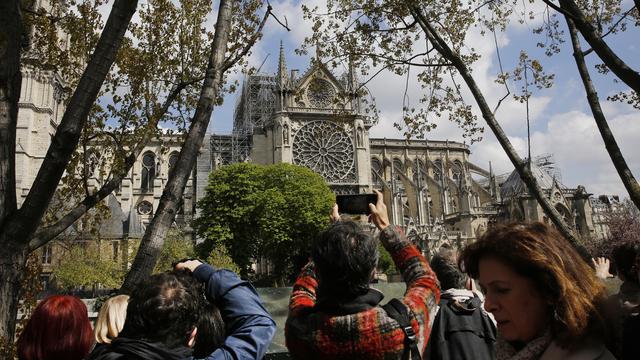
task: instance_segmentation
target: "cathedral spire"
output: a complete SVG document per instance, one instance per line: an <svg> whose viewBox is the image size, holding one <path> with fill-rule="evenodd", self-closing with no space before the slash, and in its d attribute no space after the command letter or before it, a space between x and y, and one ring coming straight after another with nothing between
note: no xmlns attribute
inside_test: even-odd
<svg viewBox="0 0 640 360"><path fill-rule="evenodd" d="M352 57L350 55L349 59L349 63L348 78L349 84L348 84L350 92L356 92L358 84L357 83L357 77L354 62Z"/></svg>
<svg viewBox="0 0 640 360"><path fill-rule="evenodd" d="M278 69L278 82L280 86L281 91L282 89L283 91L286 86L287 80L287 69L283 43L281 39L280 44L279 62Z"/></svg>

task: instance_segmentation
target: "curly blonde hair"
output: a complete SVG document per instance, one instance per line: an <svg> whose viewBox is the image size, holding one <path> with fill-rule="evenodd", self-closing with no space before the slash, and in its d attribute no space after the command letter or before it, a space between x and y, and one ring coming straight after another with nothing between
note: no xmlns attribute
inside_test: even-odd
<svg viewBox="0 0 640 360"><path fill-rule="evenodd" d="M585 335L603 335L604 323L601 313L606 297L605 287L596 277L594 272L569 242L560 235L554 228L539 222L532 223L518 223L497 226L487 231L474 243L468 245L461 253L458 266L476 280L479 275L479 263L481 259L489 257L496 258L512 268L517 273L532 280L543 297L552 308L551 331L553 337L562 347L570 347L581 341Z"/></svg>
<svg viewBox="0 0 640 360"><path fill-rule="evenodd" d="M101 308L94 327L94 335L97 343L108 344L115 338L116 338L124 326L129 297L128 295L118 295L107 299Z"/></svg>

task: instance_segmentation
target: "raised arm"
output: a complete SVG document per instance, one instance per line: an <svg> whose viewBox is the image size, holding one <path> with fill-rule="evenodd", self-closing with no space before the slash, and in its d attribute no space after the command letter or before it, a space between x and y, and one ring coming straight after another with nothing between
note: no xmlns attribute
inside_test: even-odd
<svg viewBox="0 0 640 360"><path fill-rule="evenodd" d="M384 203L382 193L375 191L378 196L376 205L370 204L371 215L370 219L380 231L380 241L393 258L396 268L400 271L407 286L406 292L403 301L417 316L421 314L425 316L426 323L428 324L436 309L440 296L440 291L436 276L417 247L408 240L400 228L389 225L387 209Z"/></svg>
<svg viewBox="0 0 640 360"><path fill-rule="evenodd" d="M210 360L233 359L262 359L275 333L276 324L262 304L258 294L255 289L249 282L241 280L236 274L228 270L221 269L217 270L207 264L199 263L192 271L194 277L205 284L207 296L218 304L223 319L227 329L227 335L223 345L206 358Z"/></svg>
<svg viewBox="0 0 640 360"><path fill-rule="evenodd" d="M318 282L315 276L315 269L314 264L311 260L301 271L293 287L289 305L289 316L294 317L309 309L314 308L316 301L316 293Z"/></svg>

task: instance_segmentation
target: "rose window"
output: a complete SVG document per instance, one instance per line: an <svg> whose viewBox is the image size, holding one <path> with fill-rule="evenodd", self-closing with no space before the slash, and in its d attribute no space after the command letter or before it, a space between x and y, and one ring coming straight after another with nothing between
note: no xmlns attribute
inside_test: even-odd
<svg viewBox="0 0 640 360"><path fill-rule="evenodd" d="M307 96L309 100L312 107L319 108L326 108L331 107L333 100L335 96L335 91L332 85L328 82L324 80L317 78L311 81L307 89Z"/></svg>
<svg viewBox="0 0 640 360"><path fill-rule="evenodd" d="M354 170L354 146L352 140L346 132L340 127L335 124L323 121L313 121L303 126L295 135L293 146L293 160L295 164L305 166L318 173L330 182L336 182L355 181Z"/></svg>
<svg viewBox="0 0 640 360"><path fill-rule="evenodd" d="M147 201L143 201L138 204L137 209L138 213L142 215L148 215L152 213L153 209L153 207L151 203Z"/></svg>

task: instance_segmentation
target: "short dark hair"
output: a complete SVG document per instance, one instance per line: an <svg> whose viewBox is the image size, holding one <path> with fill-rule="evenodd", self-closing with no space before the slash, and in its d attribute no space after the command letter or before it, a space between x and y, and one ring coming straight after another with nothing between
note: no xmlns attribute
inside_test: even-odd
<svg viewBox="0 0 640 360"><path fill-rule="evenodd" d="M311 255L316 267L316 272L319 277L319 293L334 298L346 298L363 294L368 291L372 272L376 267L378 259L378 249L377 244L370 232L353 221L340 221L333 224L326 230L320 233L312 245Z"/></svg>
<svg viewBox="0 0 640 360"><path fill-rule="evenodd" d="M637 282L639 281L637 272L634 266L635 259L640 253L640 244L631 242L627 242L615 247L612 252L612 256L617 272L623 275L626 280Z"/></svg>
<svg viewBox="0 0 640 360"><path fill-rule="evenodd" d="M196 327L205 302L201 285L186 271L172 271L151 276L132 292L127 310L126 320L120 336L129 338L162 343L171 348L186 345L192 331Z"/></svg>
<svg viewBox="0 0 640 360"><path fill-rule="evenodd" d="M466 275L461 272L457 266L454 250L446 248L441 248L435 256L431 259L430 266L435 273L440 283L440 287L442 290L453 289L460 289L465 288Z"/></svg>

